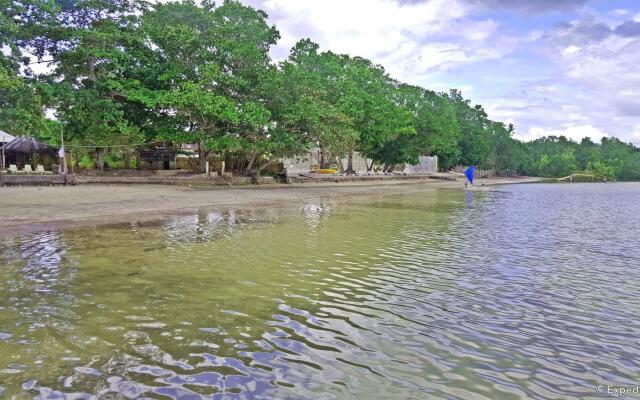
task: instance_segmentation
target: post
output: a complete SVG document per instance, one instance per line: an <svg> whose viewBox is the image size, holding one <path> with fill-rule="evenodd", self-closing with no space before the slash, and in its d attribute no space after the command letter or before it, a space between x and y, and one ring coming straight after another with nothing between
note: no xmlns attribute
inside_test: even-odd
<svg viewBox="0 0 640 400"><path fill-rule="evenodd" d="M73 156L71 150L69 152L69 162L71 165L71 173L73 176L74 172L74 168L73 163L74 165ZM66 156L66 152L65 150L65 154Z"/></svg>
<svg viewBox="0 0 640 400"><path fill-rule="evenodd" d="M225 160L223 160L221 161L221 165L220 176L223 177L224 177L225 169Z"/></svg>
<svg viewBox="0 0 640 400"><path fill-rule="evenodd" d="M205 164L205 171L206 175L210 177L209 169L210 171L209 161L207 160Z"/></svg>
<svg viewBox="0 0 640 400"><path fill-rule="evenodd" d="M67 169L66 160L66 156L64 148L64 143L63 126L61 122L61 133L60 138L61 136L62 162L62 173L64 177L65 186L66 185L68 185Z"/></svg>
<svg viewBox="0 0 640 400"><path fill-rule="evenodd" d="M1 185L2 177L4 175L5 161L5 148L4 148L6 144L5 140L5 136L3 133L2 144L2 151L1 160L2 164L0 166L0 183Z"/></svg>

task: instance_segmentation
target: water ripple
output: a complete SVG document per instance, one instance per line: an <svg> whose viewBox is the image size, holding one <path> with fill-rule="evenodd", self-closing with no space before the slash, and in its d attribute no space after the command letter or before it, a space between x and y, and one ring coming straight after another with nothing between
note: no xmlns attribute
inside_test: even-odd
<svg viewBox="0 0 640 400"><path fill-rule="evenodd" d="M72 399L107 398L302 398L317 399L370 398L517 399L606 398L597 385L637 386L640 373L640 326L635 322L640 305L637 287L639 251L634 241L640 221L640 186L631 184L587 185L524 185L483 192L439 191L337 203L317 199L299 207L212 212L171 218L161 224L14 237L0 247L0 396Z"/></svg>

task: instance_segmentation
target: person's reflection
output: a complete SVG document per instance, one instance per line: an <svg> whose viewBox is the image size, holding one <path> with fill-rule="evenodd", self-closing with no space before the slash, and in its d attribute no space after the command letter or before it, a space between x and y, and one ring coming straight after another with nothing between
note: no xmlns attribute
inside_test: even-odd
<svg viewBox="0 0 640 400"><path fill-rule="evenodd" d="M465 204L467 208L471 208L473 203L474 194L472 190L467 190L465 193Z"/></svg>

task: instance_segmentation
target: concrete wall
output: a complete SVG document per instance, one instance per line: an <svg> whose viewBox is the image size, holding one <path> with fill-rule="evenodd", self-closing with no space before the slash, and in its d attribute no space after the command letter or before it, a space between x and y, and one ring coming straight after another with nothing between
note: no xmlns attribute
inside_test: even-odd
<svg viewBox="0 0 640 400"><path fill-rule="evenodd" d="M183 170L191 170L195 171L198 169L198 165L199 161L198 157L176 157L176 169Z"/></svg>
<svg viewBox="0 0 640 400"><path fill-rule="evenodd" d="M421 156L417 165L406 164L403 172L410 175L413 174L434 174L438 172L438 157L436 156L432 157L428 156Z"/></svg>
<svg viewBox="0 0 640 400"><path fill-rule="evenodd" d="M495 177L496 173L495 169L483 170L484 169L475 168L474 171L474 178L488 178ZM463 173L464 171L467 167L463 166L457 166L453 168L453 170L458 173Z"/></svg>
<svg viewBox="0 0 640 400"><path fill-rule="evenodd" d="M147 161L141 160L141 166L143 169L158 170L164 170L164 161ZM169 169L172 170L176 169L176 162L175 160L173 161L169 161Z"/></svg>
<svg viewBox="0 0 640 400"><path fill-rule="evenodd" d="M207 186L211 186L222 185L226 186L231 185L248 185L252 183L250 177L234 177L222 179L212 174L211 179L203 174L198 175L188 176L124 176L120 177L116 176L76 176L77 184L157 184L180 185ZM272 177L261 177L261 182L267 184L276 182Z"/></svg>
<svg viewBox="0 0 640 400"><path fill-rule="evenodd" d="M65 182L65 176L57 174L55 175L12 175L2 174L0 177L0 186L47 186L52 185L75 184L76 182L74 175L67 175L67 179Z"/></svg>
<svg viewBox="0 0 640 400"><path fill-rule="evenodd" d="M320 150L318 149L311 150L306 156L294 159L286 159L282 161L286 175L291 176L301 174L307 174L311 171L317 169L320 163ZM367 170L367 163L371 164L372 160L367 160L357 152L354 152L352 162L354 171L357 173L365 173ZM345 157L340 160L343 169L347 169L348 159Z"/></svg>

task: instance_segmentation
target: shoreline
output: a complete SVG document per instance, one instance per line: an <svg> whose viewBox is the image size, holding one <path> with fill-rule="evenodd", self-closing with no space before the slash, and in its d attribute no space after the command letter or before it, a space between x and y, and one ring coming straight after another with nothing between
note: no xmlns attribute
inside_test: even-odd
<svg viewBox="0 0 640 400"><path fill-rule="evenodd" d="M75 186L17 187L5 187L0 189L0 237L9 237L54 230L68 230L121 225L131 223L150 223L163 220L172 216L208 211L260 207L282 207L319 199L331 199L387 196L393 194L429 192L441 189L464 189L464 181L426 180L384 180L386 181L300 184L275 184L236 187L222 186L205 188L174 185L142 184L87 184ZM484 178L477 181L476 190L498 185L542 182L544 178L526 177L511 178Z"/></svg>

